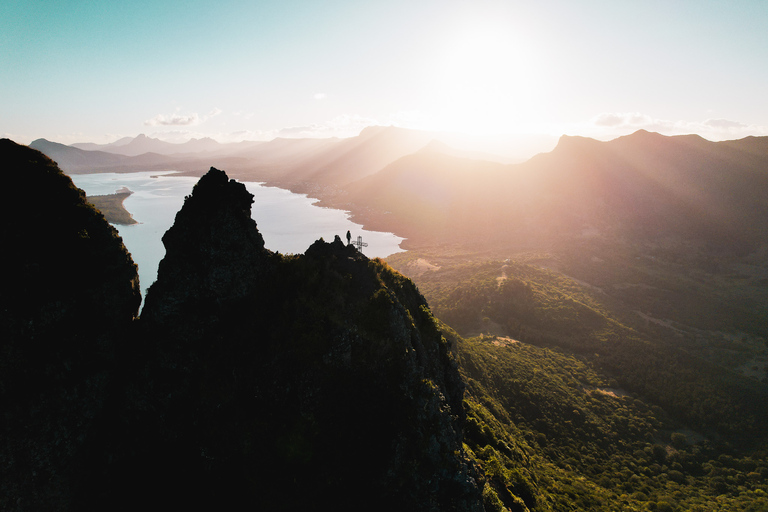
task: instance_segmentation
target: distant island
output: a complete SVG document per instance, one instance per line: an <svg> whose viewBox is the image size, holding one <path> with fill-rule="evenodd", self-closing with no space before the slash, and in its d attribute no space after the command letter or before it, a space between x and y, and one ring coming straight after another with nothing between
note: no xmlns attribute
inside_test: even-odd
<svg viewBox="0 0 768 512"><path fill-rule="evenodd" d="M126 225L138 224L137 222L125 208L123 204L124 200L130 196L133 192L125 186L113 193L114 194L87 196L87 200L100 210L108 221L113 224Z"/></svg>

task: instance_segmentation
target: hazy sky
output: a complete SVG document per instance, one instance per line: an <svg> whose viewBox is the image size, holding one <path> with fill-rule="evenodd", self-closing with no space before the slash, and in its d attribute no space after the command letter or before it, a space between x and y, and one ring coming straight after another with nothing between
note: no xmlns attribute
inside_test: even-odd
<svg viewBox="0 0 768 512"><path fill-rule="evenodd" d="M276 136L352 136L367 124L379 124L480 134L566 134L610 138L642 128L667 134L698 133L714 141L768 133L768 0L552 1L429 0L215 1L0 0L0 134L24 144L41 137L60 142L107 142L142 133L172 141L208 135L221 141L270 139Z"/></svg>

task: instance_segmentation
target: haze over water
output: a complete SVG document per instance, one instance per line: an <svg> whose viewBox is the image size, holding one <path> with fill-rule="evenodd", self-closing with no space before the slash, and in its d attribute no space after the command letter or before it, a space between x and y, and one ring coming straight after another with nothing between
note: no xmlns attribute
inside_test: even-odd
<svg viewBox="0 0 768 512"><path fill-rule="evenodd" d="M71 176L74 183L89 195L111 194L125 186L134 193L125 200L124 205L138 223L130 226L115 225L138 266L143 298L149 287L156 279L159 262L166 253L161 238L174 222L175 216L183 204L185 196L189 195L198 179L194 177L168 176L168 172L140 172L136 173L105 173ZM367 257L384 257L403 250L398 246L404 239L393 234L363 230L362 226L351 221L345 211L315 206L316 199L274 187L267 187L255 182L243 182L249 192L253 194L252 217L264 239L266 248L282 253L302 253L315 241L320 238L330 242L338 234L343 240L348 229L355 240L359 234L368 245L363 251Z"/></svg>

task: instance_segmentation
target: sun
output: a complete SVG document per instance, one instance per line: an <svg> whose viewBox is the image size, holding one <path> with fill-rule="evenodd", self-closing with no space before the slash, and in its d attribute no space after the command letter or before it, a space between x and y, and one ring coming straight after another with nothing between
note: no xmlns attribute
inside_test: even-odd
<svg viewBox="0 0 768 512"><path fill-rule="evenodd" d="M460 29L453 33L444 41L441 51L435 61L430 111L441 129L481 135L495 133L509 133L521 128L521 124L533 122L537 107L541 102L541 90L539 86L542 76L540 61L535 45L501 23L487 22Z"/></svg>

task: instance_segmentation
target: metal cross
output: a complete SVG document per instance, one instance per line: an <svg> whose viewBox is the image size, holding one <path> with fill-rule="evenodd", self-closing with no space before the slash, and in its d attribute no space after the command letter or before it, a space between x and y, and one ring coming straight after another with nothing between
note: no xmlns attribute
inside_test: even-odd
<svg viewBox="0 0 768 512"><path fill-rule="evenodd" d="M356 247L358 251L362 253L362 248L368 246L368 244L362 241L362 236L358 236L356 241L352 242L352 244Z"/></svg>

